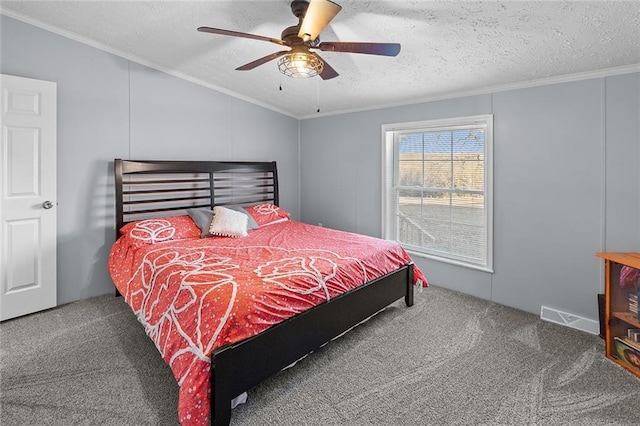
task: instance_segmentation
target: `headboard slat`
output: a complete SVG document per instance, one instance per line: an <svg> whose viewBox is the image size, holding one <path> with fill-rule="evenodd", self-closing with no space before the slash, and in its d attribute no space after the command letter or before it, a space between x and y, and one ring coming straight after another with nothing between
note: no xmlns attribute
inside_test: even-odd
<svg viewBox="0 0 640 426"><path fill-rule="evenodd" d="M180 212L180 214L187 214L183 211L187 209L186 208L182 209L176 209L172 207L166 208L150 209L138 210L134 210L127 213L127 215L132 217L136 215L147 215L151 213L168 212ZM199 205L194 205L187 207L190 208L200 208L211 207L207 204L201 204ZM140 218L133 219L130 221L137 220L141 220L147 217L142 217Z"/></svg>
<svg viewBox="0 0 640 426"><path fill-rule="evenodd" d="M203 178L201 179L167 179L145 180L136 180L128 183L136 185L157 184L171 184L196 183L200 182L205 183L209 183L209 178Z"/></svg>
<svg viewBox="0 0 640 426"><path fill-rule="evenodd" d="M209 187L204 187L200 189L196 188L185 188L167 189L145 190L123 191L124 196L131 195L140 195L163 194L175 193L190 192L198 192L209 191Z"/></svg>
<svg viewBox="0 0 640 426"><path fill-rule="evenodd" d="M123 205L127 206L128 205L146 204L159 203L166 203L182 201L200 200L207 199L211 199L208 195L206 196L183 197L177 198L156 198L148 200L124 201L123 200Z"/></svg>

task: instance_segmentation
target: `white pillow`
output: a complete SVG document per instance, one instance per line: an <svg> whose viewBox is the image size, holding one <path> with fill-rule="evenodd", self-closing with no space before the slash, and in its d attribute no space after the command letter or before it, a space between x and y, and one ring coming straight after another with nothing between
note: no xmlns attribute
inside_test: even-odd
<svg viewBox="0 0 640 426"><path fill-rule="evenodd" d="M214 215L209 230L209 234L216 236L234 237L235 238L248 236L247 230L248 218L244 213L223 207L217 206L214 209Z"/></svg>

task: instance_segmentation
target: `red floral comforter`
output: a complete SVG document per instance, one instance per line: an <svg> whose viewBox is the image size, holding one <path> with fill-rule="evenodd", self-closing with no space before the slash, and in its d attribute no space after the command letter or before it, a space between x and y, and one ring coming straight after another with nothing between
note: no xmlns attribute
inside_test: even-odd
<svg viewBox="0 0 640 426"><path fill-rule="evenodd" d="M395 242L288 221L252 230L246 238L192 238L145 245L136 244L129 236L120 237L112 248L109 260L109 271L117 288L131 307L173 372L180 386L178 416L182 425L207 425L209 420L209 381L210 355L213 349L248 338L261 332L273 325L367 282L395 270L411 261L406 252ZM416 266L414 272L415 282L428 285L422 273Z"/></svg>

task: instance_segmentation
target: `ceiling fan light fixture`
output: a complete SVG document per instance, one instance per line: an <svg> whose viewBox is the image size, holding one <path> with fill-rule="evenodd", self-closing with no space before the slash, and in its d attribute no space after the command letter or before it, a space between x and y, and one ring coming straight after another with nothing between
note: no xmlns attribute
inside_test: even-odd
<svg viewBox="0 0 640 426"><path fill-rule="evenodd" d="M317 57L307 52L298 52L289 53L280 58L278 62L278 67L281 73L294 78L308 78L316 76L323 71L324 63Z"/></svg>
<svg viewBox="0 0 640 426"><path fill-rule="evenodd" d="M400 51L400 43L343 42L320 42L319 35L343 7L330 0L292 0L290 9L298 20L298 25L288 27L283 30L279 39L241 32L208 27L199 27L197 31L216 34L264 41L291 48L289 50L281 50L254 60L235 69L239 71L251 70L266 63L279 58L277 64L281 73L294 78L307 78L318 76L324 80L331 80L339 75L324 59L309 49L331 52L338 52L388 56L396 56Z"/></svg>

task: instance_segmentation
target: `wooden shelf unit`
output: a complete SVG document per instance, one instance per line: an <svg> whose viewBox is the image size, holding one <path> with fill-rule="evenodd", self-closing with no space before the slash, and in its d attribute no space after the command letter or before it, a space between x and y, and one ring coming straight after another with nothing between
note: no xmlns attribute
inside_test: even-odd
<svg viewBox="0 0 640 426"><path fill-rule="evenodd" d="M640 378L640 369L620 359L616 350L615 337L627 337L627 329L640 329L640 321L638 317L629 312L629 294L640 292L638 284L625 288L620 288L620 272L623 266L627 266L640 270L640 253L624 253L600 252L596 255L605 260L605 327L606 355L610 360L626 369L633 374Z"/></svg>

